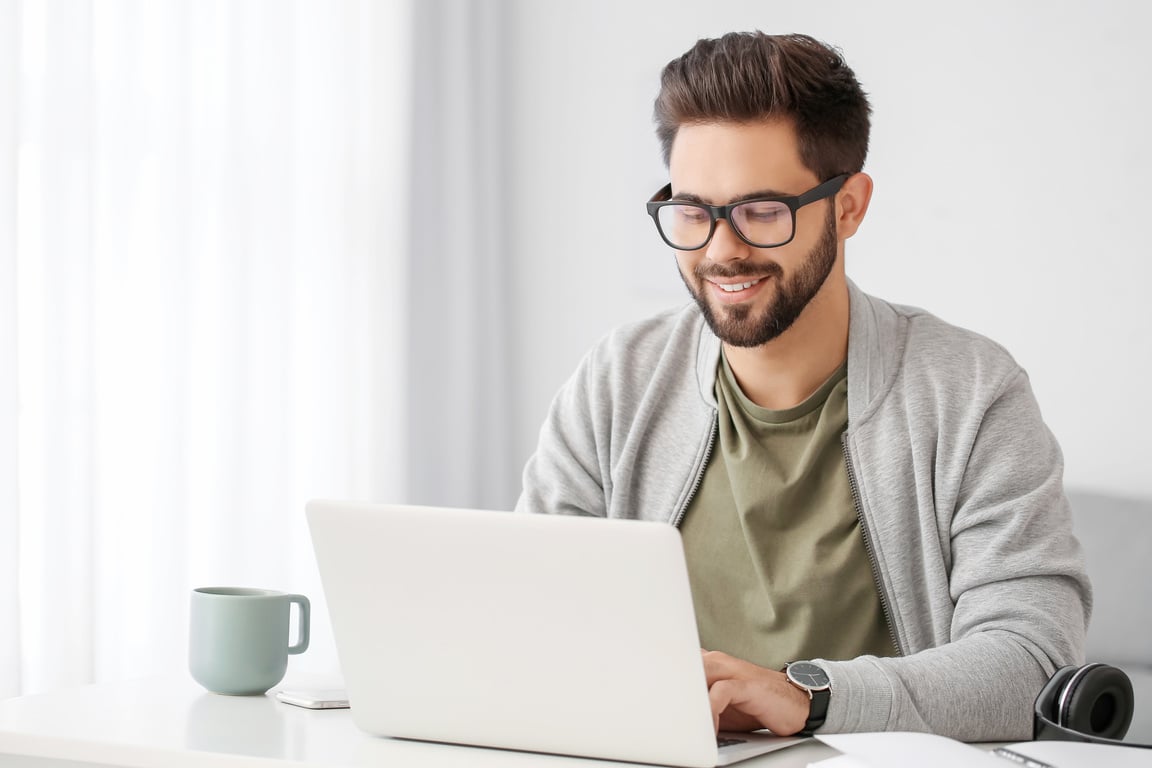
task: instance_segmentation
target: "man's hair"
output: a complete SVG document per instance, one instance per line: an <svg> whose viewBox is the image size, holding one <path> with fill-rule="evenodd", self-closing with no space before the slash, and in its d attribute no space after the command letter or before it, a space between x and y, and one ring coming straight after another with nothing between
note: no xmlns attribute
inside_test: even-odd
<svg viewBox="0 0 1152 768"><path fill-rule="evenodd" d="M867 152L871 110L865 93L839 51L806 35L767 35L759 32L729 33L717 39L700 39L690 50L664 67L654 115L665 164L669 162L673 141L682 125L724 122L747 123L768 120L790 120L797 135L801 161L822 180L862 170Z"/></svg>

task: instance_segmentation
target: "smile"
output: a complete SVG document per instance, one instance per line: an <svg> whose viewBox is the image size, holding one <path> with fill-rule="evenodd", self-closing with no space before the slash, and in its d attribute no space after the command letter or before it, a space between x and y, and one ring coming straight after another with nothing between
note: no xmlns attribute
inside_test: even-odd
<svg viewBox="0 0 1152 768"><path fill-rule="evenodd" d="M729 284L713 283L722 290L728 292L736 292L745 290L762 281L765 278L758 278L758 279L746 282Z"/></svg>

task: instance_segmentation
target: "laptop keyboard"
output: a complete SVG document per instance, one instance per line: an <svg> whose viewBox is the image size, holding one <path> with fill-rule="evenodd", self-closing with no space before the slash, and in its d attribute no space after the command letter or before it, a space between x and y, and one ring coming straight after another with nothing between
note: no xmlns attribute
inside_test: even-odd
<svg viewBox="0 0 1152 768"><path fill-rule="evenodd" d="M720 748L746 743L746 740L734 738L721 737L717 737L717 746Z"/></svg>

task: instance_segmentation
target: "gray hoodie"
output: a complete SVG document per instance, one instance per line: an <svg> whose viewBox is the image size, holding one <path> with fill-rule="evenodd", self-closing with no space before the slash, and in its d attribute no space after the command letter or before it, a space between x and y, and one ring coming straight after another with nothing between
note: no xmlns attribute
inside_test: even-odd
<svg viewBox="0 0 1152 768"><path fill-rule="evenodd" d="M975 333L952 326L919 309L893 305L865 294L852 284L848 357L848 427L844 437L845 456L879 592L901 656L833 661L816 659L831 677L832 693L824 732L898 730L929 731L968 741L1029 739L1033 699L1058 666L1081 663L1092 597L1062 484L1063 458L1056 441L1044 424L1025 373L1002 347ZM714 388L720 345L693 304L614 331L591 350L556 397L540 433L538 448L526 465L517 511L634 518L678 524L707 463L717 418Z"/></svg>

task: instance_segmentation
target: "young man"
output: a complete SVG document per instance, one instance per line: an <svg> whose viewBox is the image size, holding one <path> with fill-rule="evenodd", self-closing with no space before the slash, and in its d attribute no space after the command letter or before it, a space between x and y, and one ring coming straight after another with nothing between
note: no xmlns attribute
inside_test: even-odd
<svg viewBox="0 0 1152 768"><path fill-rule="evenodd" d="M844 246L866 215L873 183L863 172L871 108L853 72L833 49L803 35L732 34L699 43L664 69L655 115L671 181L647 206L696 303L613 332L594 348L556 398L527 467L518 510L659 520L681 527L715 720L725 730L768 728L779 734L824 731L920 730L967 740L1013 740L1030 737L1032 700L1056 667L1081 663L1091 596L1062 485L1062 453L1040 414L1024 370L996 343L913 308L896 306L862 293L845 275Z"/></svg>

